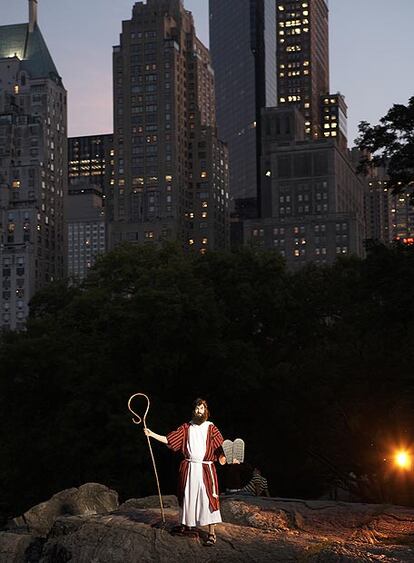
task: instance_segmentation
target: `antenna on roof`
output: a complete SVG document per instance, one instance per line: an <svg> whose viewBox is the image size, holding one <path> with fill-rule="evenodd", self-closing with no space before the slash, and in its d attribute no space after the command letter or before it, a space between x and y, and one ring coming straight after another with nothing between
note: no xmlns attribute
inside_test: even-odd
<svg viewBox="0 0 414 563"><path fill-rule="evenodd" d="M37 12L38 0L29 0L29 32L33 32L36 24L37 24Z"/></svg>

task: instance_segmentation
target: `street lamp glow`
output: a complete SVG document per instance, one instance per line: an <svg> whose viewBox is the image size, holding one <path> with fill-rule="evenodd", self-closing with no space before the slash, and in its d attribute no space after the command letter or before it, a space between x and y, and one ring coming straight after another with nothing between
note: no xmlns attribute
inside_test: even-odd
<svg viewBox="0 0 414 563"><path fill-rule="evenodd" d="M395 457L395 461L397 466L402 469L407 470L411 468L411 456L408 452L401 450L396 453Z"/></svg>

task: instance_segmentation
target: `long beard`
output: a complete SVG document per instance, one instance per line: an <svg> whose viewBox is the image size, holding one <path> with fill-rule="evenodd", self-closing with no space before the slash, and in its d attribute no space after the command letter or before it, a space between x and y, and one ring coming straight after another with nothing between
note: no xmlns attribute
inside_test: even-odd
<svg viewBox="0 0 414 563"><path fill-rule="evenodd" d="M207 420L207 413L205 413L202 415L197 415L194 413L193 412L192 422L195 424L200 425Z"/></svg>

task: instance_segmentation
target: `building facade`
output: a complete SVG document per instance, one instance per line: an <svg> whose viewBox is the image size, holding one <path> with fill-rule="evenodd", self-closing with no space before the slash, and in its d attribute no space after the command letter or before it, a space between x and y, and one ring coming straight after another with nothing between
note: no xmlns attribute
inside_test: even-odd
<svg viewBox="0 0 414 563"><path fill-rule="evenodd" d="M114 184L114 157L113 134L106 134L102 135L97 135L74 137L68 138L68 182L69 186L73 186L79 183L99 186L103 195L108 197Z"/></svg>
<svg viewBox="0 0 414 563"><path fill-rule="evenodd" d="M66 221L68 257L67 262L67 276L73 280L83 280L87 275L89 270L94 264L98 256L106 252L106 226L104 202L102 189L99 184L95 185L86 181L80 182L69 186L69 191L65 203L65 217Z"/></svg>
<svg viewBox="0 0 414 563"><path fill-rule="evenodd" d="M229 150L230 182L230 190L233 214L241 218L256 217L258 213L260 154L261 147L260 116L262 107L273 107L277 105L276 61L276 0L209 0L210 20L210 46L213 66L216 78L216 93L217 123L220 136L227 142Z"/></svg>
<svg viewBox="0 0 414 563"><path fill-rule="evenodd" d="M289 268L297 268L310 261L322 264L331 263L340 255L364 255L365 228L364 223L364 183L355 173L349 151L343 151L336 138L310 139L305 138L304 115L297 109L274 108L263 111L263 142L261 168L262 179L261 219L245 221L244 236L246 242L263 247L276 249L285 259Z"/></svg>
<svg viewBox="0 0 414 563"><path fill-rule="evenodd" d="M277 77L278 105L293 105L301 110L305 119L305 133L312 138L318 138L322 136L320 113L320 98L329 92L329 12L327 0L276 0L277 8L276 12L277 22Z"/></svg>
<svg viewBox="0 0 414 563"><path fill-rule="evenodd" d="M149 0L135 3L131 20L123 22L119 46L114 47L113 58L114 98L114 186L110 204L114 218L109 223L111 248L123 241L151 243L177 239L183 246L203 251L227 246L228 182L227 148L217 137L215 122L214 75L211 65L209 52L197 38L191 13L185 10L181 0Z"/></svg>
<svg viewBox="0 0 414 563"><path fill-rule="evenodd" d="M0 262L2 270L2 291L0 295L0 326L4 329L24 329L30 301L35 292L54 280L65 277L65 266L64 199L67 189L67 124L66 91L48 50L37 23L37 0L29 0L29 24L0 26Z"/></svg>
<svg viewBox="0 0 414 563"><path fill-rule="evenodd" d="M400 242L407 245L414 245L414 207L413 203L414 195L414 191L411 189L392 196L392 206L391 210L392 224L392 240Z"/></svg>
<svg viewBox="0 0 414 563"><path fill-rule="evenodd" d="M98 255L105 253L108 247L106 223L112 219L110 202L112 198L114 183L114 143L112 134L85 136L68 138L68 196L65 203L65 221L68 246L67 274L70 279L81 280L86 277L88 271L94 264Z"/></svg>

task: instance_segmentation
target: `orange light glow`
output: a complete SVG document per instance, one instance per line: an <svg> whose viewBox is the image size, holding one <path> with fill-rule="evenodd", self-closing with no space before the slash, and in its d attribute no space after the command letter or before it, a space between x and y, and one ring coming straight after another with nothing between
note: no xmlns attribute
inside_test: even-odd
<svg viewBox="0 0 414 563"><path fill-rule="evenodd" d="M407 470L411 469L412 462L411 455L407 451L401 450L395 453L395 462L397 466L401 469Z"/></svg>

